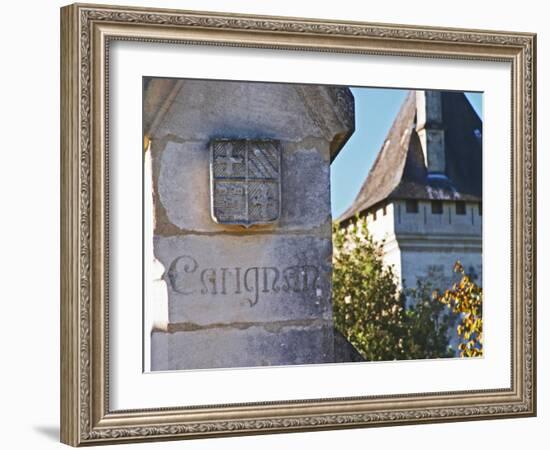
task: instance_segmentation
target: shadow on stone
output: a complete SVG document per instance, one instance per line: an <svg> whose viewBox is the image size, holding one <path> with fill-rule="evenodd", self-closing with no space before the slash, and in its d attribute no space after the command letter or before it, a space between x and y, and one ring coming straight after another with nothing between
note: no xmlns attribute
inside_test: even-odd
<svg viewBox="0 0 550 450"><path fill-rule="evenodd" d="M344 336L341 332L334 328L334 362L338 363L347 362L360 362L365 360L361 355L355 348Z"/></svg>

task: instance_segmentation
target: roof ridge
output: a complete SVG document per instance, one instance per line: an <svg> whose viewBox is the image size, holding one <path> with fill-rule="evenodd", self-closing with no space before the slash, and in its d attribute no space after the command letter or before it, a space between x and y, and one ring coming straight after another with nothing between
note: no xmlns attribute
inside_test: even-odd
<svg viewBox="0 0 550 450"><path fill-rule="evenodd" d="M372 206L373 202L369 205L364 207L371 197L368 191L371 186L378 181L382 181L384 177L391 176L396 179L383 195L385 198L393 192L399 185L399 181L403 175L406 160L407 150L400 154L388 156L388 152L396 153L396 150L409 145L410 139L412 132L407 133L406 142L402 142L404 131L411 129L416 113L415 99L416 95L414 90L410 90L407 95L390 127L382 144L378 151L376 158L365 180L351 205L340 216L337 221L345 220L351 217L357 212ZM386 158L394 164L397 162L398 166L398 170L394 170L393 174L379 168L384 163ZM401 156L398 160L392 159L391 156ZM373 203L378 203L382 198ZM399 175L398 179L394 175Z"/></svg>
<svg viewBox="0 0 550 450"><path fill-rule="evenodd" d="M441 91L442 96L441 109L444 133L445 171L446 179L428 176L423 145L421 138L414 125L417 112L416 91L411 90L403 103L390 128L373 164L354 201L336 221L343 221L388 199L447 200L482 201L482 144L481 133L483 123L463 92L451 91Z"/></svg>

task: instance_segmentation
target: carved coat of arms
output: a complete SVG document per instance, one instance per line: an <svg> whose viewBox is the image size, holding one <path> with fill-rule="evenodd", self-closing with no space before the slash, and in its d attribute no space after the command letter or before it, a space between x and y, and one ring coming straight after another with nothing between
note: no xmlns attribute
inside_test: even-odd
<svg viewBox="0 0 550 450"><path fill-rule="evenodd" d="M237 140L222 139L211 141L210 147L211 216L218 223L240 225L247 227L256 224L267 224L279 220L281 205L281 154L279 142L274 140Z"/></svg>

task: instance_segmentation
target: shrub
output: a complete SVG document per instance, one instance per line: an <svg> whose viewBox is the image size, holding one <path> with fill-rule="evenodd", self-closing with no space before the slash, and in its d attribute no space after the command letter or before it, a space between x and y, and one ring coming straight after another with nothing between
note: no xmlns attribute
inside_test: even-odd
<svg viewBox="0 0 550 450"><path fill-rule="evenodd" d="M418 283L416 288L400 291L392 268L384 265L382 258L382 243L375 242L368 231L365 218L358 218L344 229L335 224L333 230L333 316L336 327L361 354L367 361L376 361L448 357L454 355L448 344L448 335L450 314L443 314L444 305L432 299L431 295L432 289L428 283Z"/></svg>

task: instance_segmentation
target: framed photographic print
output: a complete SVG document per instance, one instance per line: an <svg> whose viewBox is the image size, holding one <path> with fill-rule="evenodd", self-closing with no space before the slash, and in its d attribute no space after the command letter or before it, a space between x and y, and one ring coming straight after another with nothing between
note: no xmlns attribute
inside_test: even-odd
<svg viewBox="0 0 550 450"><path fill-rule="evenodd" d="M535 134L536 38L533 34L378 24L75 4L61 9L62 167L61 440L71 445L97 444L526 416L536 414L535 283Z"/></svg>

